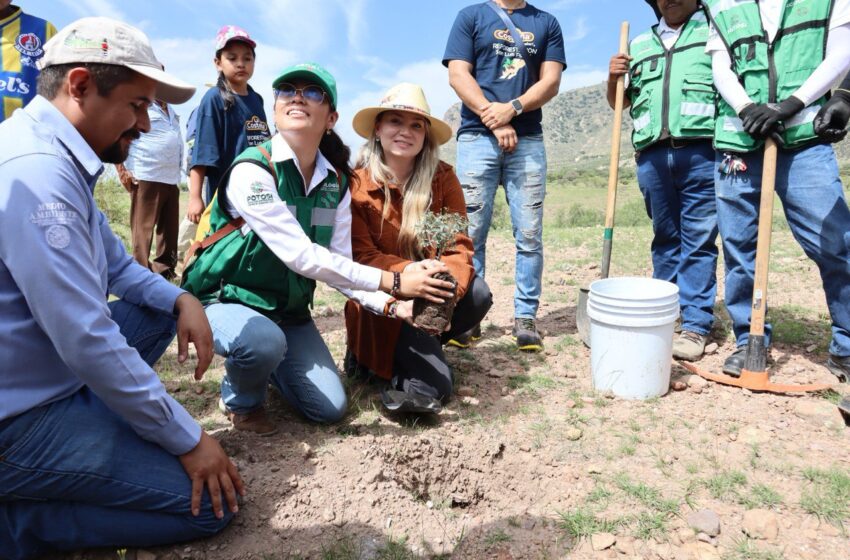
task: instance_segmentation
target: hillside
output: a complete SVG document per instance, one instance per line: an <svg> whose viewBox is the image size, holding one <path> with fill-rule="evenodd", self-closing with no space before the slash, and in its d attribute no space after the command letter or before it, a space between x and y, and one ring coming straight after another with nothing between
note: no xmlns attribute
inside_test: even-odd
<svg viewBox="0 0 850 560"><path fill-rule="evenodd" d="M605 83L563 92L543 108L543 124L550 172L559 172L566 168L580 167L585 168L590 167L607 168L610 147L611 127L613 113L605 98ZM621 151L621 160L625 166L633 166L633 150L630 142L631 120L627 113L624 117ZM850 166L850 139L835 146L841 163ZM460 121L460 103L449 108L444 117L456 131ZM457 143L453 140L442 149L442 158L454 163Z"/></svg>

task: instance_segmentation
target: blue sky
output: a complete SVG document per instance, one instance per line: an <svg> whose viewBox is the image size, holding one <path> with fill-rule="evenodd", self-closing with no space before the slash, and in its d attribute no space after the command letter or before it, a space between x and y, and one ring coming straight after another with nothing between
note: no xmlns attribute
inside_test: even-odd
<svg viewBox="0 0 850 560"><path fill-rule="evenodd" d="M422 84L435 115L441 116L457 98L449 87L445 68L440 64L448 32L459 9L473 2L462 0L143 0L12 0L27 12L50 20L59 28L83 16L100 15L118 18L143 29L151 39L156 53L170 71L200 88L196 98L176 110L185 116L198 102L206 84L215 80L213 39L220 25L234 24L245 28L257 42L257 67L250 83L265 99L270 120L271 83L278 71L292 63L311 60L326 66L337 78L340 98L340 133L354 147L361 141L351 130L350 121L357 109L378 102L385 90L402 80ZM530 3L557 16L564 34L568 68L562 79L562 91L605 81L608 58L616 51L620 21L630 20L633 37L654 22L654 14L643 0L540 0Z"/></svg>

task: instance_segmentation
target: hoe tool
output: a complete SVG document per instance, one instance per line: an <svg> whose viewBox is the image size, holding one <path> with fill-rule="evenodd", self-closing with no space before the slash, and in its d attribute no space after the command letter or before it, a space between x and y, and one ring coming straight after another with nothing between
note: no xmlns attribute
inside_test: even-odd
<svg viewBox="0 0 850 560"><path fill-rule="evenodd" d="M603 252L600 279L608 278L611 258L618 177L625 88L625 76L621 76L617 80L611 145L611 149L603 242ZM587 313L587 308L589 293L589 287L585 286L580 288L576 312L576 325L579 336L586 346L590 347L590 320ZM629 23L625 21L621 24L619 48L619 53L628 54Z"/></svg>
<svg viewBox="0 0 850 560"><path fill-rule="evenodd" d="M768 138L765 147L760 202L754 283L751 312L751 322L744 367L739 378L723 374L715 374L703 371L689 362L678 362L686 369L708 380L723 384L745 388L753 391L782 393L818 391L828 389L832 385L822 384L809 384L801 385L771 383L766 367L767 352L764 333L768 284L768 270L771 239L777 156L778 151L776 142L772 138Z"/></svg>

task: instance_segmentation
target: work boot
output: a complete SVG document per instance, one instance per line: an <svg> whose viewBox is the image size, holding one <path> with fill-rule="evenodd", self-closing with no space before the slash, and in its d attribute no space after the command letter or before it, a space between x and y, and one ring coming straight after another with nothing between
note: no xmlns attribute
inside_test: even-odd
<svg viewBox="0 0 850 560"><path fill-rule="evenodd" d="M725 360L723 367L723 372L733 377L739 378L745 362L747 345L741 345Z"/></svg>
<svg viewBox="0 0 850 560"><path fill-rule="evenodd" d="M850 356L845 357L841 357L830 354L829 358L826 365L830 372L834 374L842 383L847 383L850 379Z"/></svg>
<svg viewBox="0 0 850 560"><path fill-rule="evenodd" d="M240 414L232 412L227 408L222 399L220 399L218 407L230 420L236 430L251 432L263 437L274 435L278 432L278 428L269 419L263 406L259 408L244 414Z"/></svg>
<svg viewBox="0 0 850 560"><path fill-rule="evenodd" d="M381 392L382 403L390 412L396 412L422 414L437 414L441 411L442 407L440 400L426 395L385 388Z"/></svg>
<svg viewBox="0 0 850 560"><path fill-rule="evenodd" d="M542 337L536 327L536 323L535 319L527 318L515 318L514 328L513 326L512 334L516 341L518 349L524 351L541 351L543 348Z"/></svg>
<svg viewBox="0 0 850 560"><path fill-rule="evenodd" d="M699 359L703 355L708 336L686 330L681 332L674 342L672 348L672 354L674 358L690 361L694 361Z"/></svg>
<svg viewBox="0 0 850 560"><path fill-rule="evenodd" d="M474 342L481 339L482 335L481 330L480 323L469 329L469 330L450 339L446 344L460 348L468 348Z"/></svg>

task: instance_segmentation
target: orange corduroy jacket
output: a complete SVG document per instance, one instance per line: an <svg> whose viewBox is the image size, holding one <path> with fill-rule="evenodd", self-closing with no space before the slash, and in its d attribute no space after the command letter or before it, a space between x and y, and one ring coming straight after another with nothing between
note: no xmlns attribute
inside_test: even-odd
<svg viewBox="0 0 850 560"><path fill-rule="evenodd" d="M372 181L367 170L357 169L358 181L353 182L351 193L351 206L352 220L351 233L353 256L356 262L389 271L400 272L412 261L399 255L398 239L402 216L402 195L397 186L391 185L391 208L385 221L383 215L385 201L383 186ZM382 378L391 379L394 353L402 321L370 313L354 302L348 301L345 308L348 347L354 354L359 364L369 368ZM430 210L435 213L450 212L466 215L466 205L459 181L452 167L441 160L432 182L432 199ZM464 233L459 233L454 246L445 251L441 259L458 282L457 293L458 300L464 296L473 278L474 270L472 262L473 250L471 239Z"/></svg>

